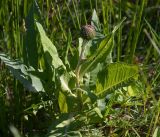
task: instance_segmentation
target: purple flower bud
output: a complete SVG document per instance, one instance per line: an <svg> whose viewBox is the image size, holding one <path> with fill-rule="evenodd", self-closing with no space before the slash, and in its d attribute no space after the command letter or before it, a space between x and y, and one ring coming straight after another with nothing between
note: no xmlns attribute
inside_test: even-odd
<svg viewBox="0 0 160 137"><path fill-rule="evenodd" d="M81 31L81 35L83 39L90 40L94 38L96 34L96 32L94 26L90 25L84 25L86 26L82 26Z"/></svg>

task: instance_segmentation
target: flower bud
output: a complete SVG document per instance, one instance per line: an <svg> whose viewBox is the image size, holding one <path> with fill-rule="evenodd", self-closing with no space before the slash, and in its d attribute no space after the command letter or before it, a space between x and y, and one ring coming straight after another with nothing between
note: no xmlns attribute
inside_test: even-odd
<svg viewBox="0 0 160 137"><path fill-rule="evenodd" d="M94 26L90 25L84 25L86 26L82 26L81 30L81 34L82 38L87 39L85 40L90 40L94 38L96 34L96 32Z"/></svg>

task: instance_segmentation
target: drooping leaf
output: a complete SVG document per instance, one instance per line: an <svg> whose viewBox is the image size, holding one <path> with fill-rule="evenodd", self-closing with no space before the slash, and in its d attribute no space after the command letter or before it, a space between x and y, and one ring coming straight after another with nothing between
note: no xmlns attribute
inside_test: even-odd
<svg viewBox="0 0 160 137"><path fill-rule="evenodd" d="M32 91L38 92L39 91L44 91L43 85L40 79L36 76L28 72L31 71L35 71L34 68L26 68L28 67L21 62L22 61L16 60L11 60L8 56L4 54L0 54L0 58L5 64L9 69L15 78L19 80L27 90Z"/></svg>
<svg viewBox="0 0 160 137"><path fill-rule="evenodd" d="M47 60L48 64L55 66L53 67L56 68L63 67L65 70L65 67L61 59L60 59L56 48L51 41L47 36L41 24L37 22L36 23L37 27L39 32L41 41L45 55L45 56Z"/></svg>
<svg viewBox="0 0 160 137"><path fill-rule="evenodd" d="M64 73L66 74L61 75L59 79L60 81L60 87L61 91L60 89L59 94L58 101L61 113L66 113L72 111L76 110L75 109L75 104L77 103L75 103L77 99L77 97L71 90L70 86L69 85L71 79L73 85L74 81L72 81L72 76L73 78L72 74L68 73Z"/></svg>
<svg viewBox="0 0 160 137"><path fill-rule="evenodd" d="M112 89L117 86L122 86L122 88L124 83L129 81L133 79L136 79L138 75L138 67L134 65L130 65L123 63L113 63L111 64L110 64L98 74L96 85L96 93L98 96L98 97L102 98L106 96L108 91Z"/></svg>

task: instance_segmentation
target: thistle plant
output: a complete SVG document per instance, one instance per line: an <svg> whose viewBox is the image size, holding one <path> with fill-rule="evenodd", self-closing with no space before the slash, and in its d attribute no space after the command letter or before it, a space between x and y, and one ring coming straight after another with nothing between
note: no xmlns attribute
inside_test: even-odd
<svg viewBox="0 0 160 137"><path fill-rule="evenodd" d="M81 50L78 62L76 68L75 72L76 74L77 83L76 84L77 88L80 88L80 79L79 75L80 67L82 66L80 66L84 56L85 46L86 48L87 43L95 37L96 33L94 26L90 25L84 25L86 26L82 26L81 31L81 36L83 39L82 47ZM81 108L82 108L82 91L78 90L77 91L77 96L78 96Z"/></svg>
<svg viewBox="0 0 160 137"><path fill-rule="evenodd" d="M83 39L82 47L81 50L78 62L76 69L75 73L76 72L77 83L77 87L79 87L79 78L80 80L79 75L80 65L82 60L83 60L85 48L88 42L94 38L96 34L96 32L94 26L90 25L84 25L86 26L82 26L81 31L81 36Z"/></svg>

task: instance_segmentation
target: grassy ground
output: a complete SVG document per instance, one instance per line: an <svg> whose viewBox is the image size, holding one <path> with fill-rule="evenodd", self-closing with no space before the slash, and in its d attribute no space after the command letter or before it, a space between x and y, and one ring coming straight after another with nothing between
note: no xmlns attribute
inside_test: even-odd
<svg viewBox="0 0 160 137"><path fill-rule="evenodd" d="M21 0L0 0L0 53L1 58L0 67L0 137L8 137L12 136L17 137L23 136L28 137L44 136L48 137L55 136L72 136L101 137L105 136L118 137L124 136L129 137L160 137L160 95L159 91L160 83L160 58L159 60L160 52L160 0L155 0L151 1L147 0L45 0L47 1L39 0L35 1L31 0L25 1ZM132 80L128 79L119 85L110 89L105 95L105 100L97 101L88 105L84 100L88 97L83 98L83 108L78 104L75 108L73 96L68 99L73 99L73 101L65 103L62 110L62 100L65 100L69 94L60 92L59 83L57 84L58 79L64 71L60 69L52 69L51 64L56 68L56 65L63 64L69 73L64 75L72 75L76 67L78 60L78 46L81 42L80 35L80 30L82 25L93 23L93 20L98 22L99 32L100 36L96 38L101 41L105 36L110 37L115 26L118 24L118 29L110 39L113 43L107 45L115 45L110 52L113 62L118 63L122 62L126 64L138 67L138 76ZM43 44L47 38L41 32L42 30L36 26L36 20L42 25L48 37L53 43L59 55L57 62L53 62L49 49L46 54ZM40 87L39 82L43 83L44 92L37 90L40 92L33 92L33 88L27 85L28 81L34 78L36 87ZM104 79L99 77L100 73L98 77L89 82L84 78L82 89L88 91L87 82L90 83L89 90L94 91L94 87L91 82L95 83L98 79ZM19 79L21 75L18 70L22 69L15 65L18 61L16 59L20 60L26 67L22 70L27 73L22 73L24 78L29 79ZM75 80L73 76L68 83L73 87ZM9 60L5 62L2 53L6 55ZM77 115L73 110L77 108L81 110ZM95 50L89 52L88 56L94 55ZM105 62L104 58L99 58L97 61ZM127 66L121 73L128 70L129 66ZM92 95L87 94L92 101ZM96 11L97 16L91 14ZM39 79L32 77L35 74ZM58 126L65 127L59 130ZM96 83L95 92L98 87ZM15 60L10 61L10 57ZM101 75L105 77L105 72ZM104 105L102 110L101 103ZM71 88L73 92L74 94L74 88ZM82 68L86 66L82 64ZM43 70L44 74L39 70ZM120 23L125 17L125 20ZM112 63L109 60L108 64ZM61 59L63 63L60 63ZM105 105L101 102L105 102Z"/></svg>

